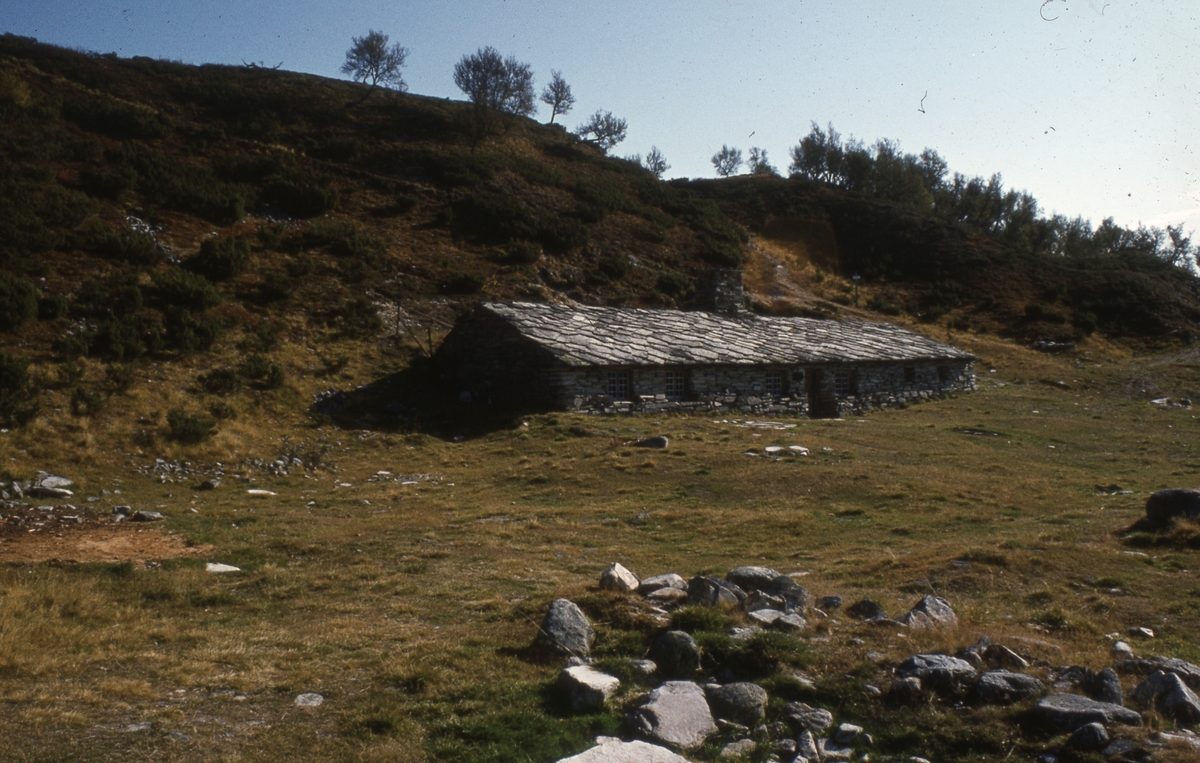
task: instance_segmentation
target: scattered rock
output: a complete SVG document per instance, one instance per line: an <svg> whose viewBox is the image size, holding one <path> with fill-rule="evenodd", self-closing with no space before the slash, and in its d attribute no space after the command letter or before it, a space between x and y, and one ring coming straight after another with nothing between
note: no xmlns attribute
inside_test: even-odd
<svg viewBox="0 0 1200 763"><path fill-rule="evenodd" d="M832 713L827 710L819 708L814 708L804 703L798 702L791 702L784 706L784 716L800 728L816 734L822 733L832 725L833 721Z"/></svg>
<svg viewBox="0 0 1200 763"><path fill-rule="evenodd" d="M645 703L631 712L627 719L631 727L637 732L685 750L693 749L702 745L706 738L717 731L702 688L695 683L683 681L670 681L650 692Z"/></svg>
<svg viewBox="0 0 1200 763"><path fill-rule="evenodd" d="M1134 691L1134 696L1141 706L1148 709L1156 709L1161 713L1181 724L1190 725L1200 722L1200 699L1177 674L1160 671L1153 673L1141 682Z"/></svg>
<svg viewBox="0 0 1200 763"><path fill-rule="evenodd" d="M620 592L629 592L637 590L641 584L637 576L619 563L614 563L602 573L599 583L601 589Z"/></svg>
<svg viewBox="0 0 1200 763"><path fill-rule="evenodd" d="M577 755L561 759L556 763L689 763L686 759L666 748L640 741L625 742L614 737L599 737L595 740L598 745Z"/></svg>
<svg viewBox="0 0 1200 763"><path fill-rule="evenodd" d="M739 682L724 685L708 694L709 705L716 717L752 726L758 723L765 715L765 710L768 698L767 692L754 683Z"/></svg>
<svg viewBox="0 0 1200 763"><path fill-rule="evenodd" d="M1043 721L1066 732L1073 732L1080 727L1089 723L1120 723L1125 725L1140 726L1142 722L1141 716L1135 712L1116 704L1098 702L1078 694L1059 693L1049 695L1041 700L1035 710L1035 715Z"/></svg>
<svg viewBox="0 0 1200 763"><path fill-rule="evenodd" d="M796 611L802 613L806 612L810 604L812 597L809 591L797 583L789 575L778 575L759 590L763 593L783 600L785 610L789 612Z"/></svg>
<svg viewBox="0 0 1200 763"><path fill-rule="evenodd" d="M969 663L954 656L935 654L920 654L910 657L898 666L897 672L901 677L914 676L920 679L922 687L941 692L952 692L960 690L976 677L976 669Z"/></svg>
<svg viewBox="0 0 1200 763"><path fill-rule="evenodd" d="M817 740L821 763L831 763L839 761L849 761L853 752L853 746L839 742L831 738Z"/></svg>
<svg viewBox="0 0 1200 763"><path fill-rule="evenodd" d="M1017 653L1005 646L998 644L990 644L983 649L983 658L989 663L1006 669L1019 671L1029 668L1029 663Z"/></svg>
<svg viewBox="0 0 1200 763"><path fill-rule="evenodd" d="M1093 722L1079 727L1073 733L1068 743L1070 747L1082 751L1094 751L1105 747L1110 741L1107 731L1101 723Z"/></svg>
<svg viewBox="0 0 1200 763"><path fill-rule="evenodd" d="M1138 659L1115 661L1114 666L1119 670L1147 675L1158 670L1176 674L1194 691L1200 691L1200 667L1180 659L1157 656L1144 660Z"/></svg>
<svg viewBox="0 0 1200 763"><path fill-rule="evenodd" d="M248 496L255 497L271 497L278 495L273 491L262 489L248 489L246 492Z"/></svg>
<svg viewBox="0 0 1200 763"><path fill-rule="evenodd" d="M665 587L653 591L646 596L647 599L653 602L666 605L682 603L688 599L688 591L670 587Z"/></svg>
<svg viewBox="0 0 1200 763"><path fill-rule="evenodd" d="M585 665L575 667L568 667L560 673L557 686L566 698L571 709L576 712L586 712L600 709L619 687L620 680Z"/></svg>
<svg viewBox="0 0 1200 763"><path fill-rule="evenodd" d="M1135 655L1131 647L1128 643L1121 641L1117 641L1112 645L1111 650L1112 655L1117 659L1126 659L1133 658Z"/></svg>
<svg viewBox="0 0 1200 763"><path fill-rule="evenodd" d="M669 444L669 439L665 436L660 435L641 439L632 444L636 447L640 447L654 449L666 449Z"/></svg>
<svg viewBox="0 0 1200 763"><path fill-rule="evenodd" d="M900 622L911 628L920 629L957 628L958 622L955 614L947 601L942 597L928 595L923 598L905 614L899 618Z"/></svg>
<svg viewBox="0 0 1200 763"><path fill-rule="evenodd" d="M892 686L890 690L891 695L903 704L914 704L924 699L921 682L919 678L915 676L909 676L898 679Z"/></svg>
<svg viewBox="0 0 1200 763"><path fill-rule="evenodd" d="M1040 695L1045 691L1043 684L1036 677L1004 670L983 673L973 691L973 695L977 702L988 705L1003 705L1021 701Z"/></svg>
<svg viewBox="0 0 1200 763"><path fill-rule="evenodd" d="M688 599L690 603L711 606L719 606L740 607L746 596L745 592L734 583L716 578L701 576L696 576L688 582Z"/></svg>
<svg viewBox="0 0 1200 763"><path fill-rule="evenodd" d="M641 580L637 590L640 594L647 595L655 591L665 588L671 588L686 592L689 583L681 576L675 573L668 573L651 577Z"/></svg>
<svg viewBox="0 0 1200 763"><path fill-rule="evenodd" d="M1148 752L1132 741L1122 739L1118 739L1113 741L1101 750L1100 754L1108 761L1115 763L1133 763L1147 760L1149 756Z"/></svg>
<svg viewBox="0 0 1200 763"><path fill-rule="evenodd" d="M832 595L826 595L819 598L816 605L820 609L826 612L834 612L842 606L843 600L842 596Z"/></svg>
<svg viewBox="0 0 1200 763"><path fill-rule="evenodd" d="M213 490L220 487L221 483L220 479L211 478L203 480L197 487L197 490L206 491Z"/></svg>
<svg viewBox="0 0 1200 763"><path fill-rule="evenodd" d="M113 507L113 515L127 516L131 515L133 511L132 507L128 505L118 505Z"/></svg>
<svg viewBox="0 0 1200 763"><path fill-rule="evenodd" d="M135 522L153 522L165 520L167 517L161 513L156 511L140 510L133 513L130 519Z"/></svg>
<svg viewBox="0 0 1200 763"><path fill-rule="evenodd" d="M1145 507L1146 519L1153 523L1161 525L1166 524L1178 518L1194 518L1200 516L1200 490L1180 488L1168 488L1154 493L1148 498Z"/></svg>
<svg viewBox="0 0 1200 763"><path fill-rule="evenodd" d="M736 758L754 751L758 746L752 739L744 739L727 744L720 753L720 758Z"/></svg>
<svg viewBox="0 0 1200 763"><path fill-rule="evenodd" d="M595 637L595 633L589 621L576 604L564 598L558 598L551 603L541 625L536 641L540 645L558 653L585 657L590 653L590 649Z"/></svg>
<svg viewBox="0 0 1200 763"><path fill-rule="evenodd" d="M323 704L325 698L319 693L308 692L300 694L295 697L294 704L301 707L317 707Z"/></svg>
<svg viewBox="0 0 1200 763"><path fill-rule="evenodd" d="M797 736L796 743L797 762L801 759L807 762L811 761L815 763L819 758L820 752L812 732L808 730L804 730Z"/></svg>
<svg viewBox="0 0 1200 763"><path fill-rule="evenodd" d="M64 477L43 472L39 472L35 478L35 483L39 486L49 488L68 488L74 485L73 480Z"/></svg>
<svg viewBox="0 0 1200 763"><path fill-rule="evenodd" d="M206 572L218 574L237 572L242 571L238 567L221 563L208 562L206 565Z"/></svg>
<svg viewBox="0 0 1200 763"><path fill-rule="evenodd" d="M29 497L55 499L68 498L74 495L73 491L65 488L57 487L49 487L42 485L35 485L30 487L25 491L25 495Z"/></svg>
<svg viewBox="0 0 1200 763"><path fill-rule="evenodd" d="M745 591L760 590L766 587L775 579L781 576L779 572L766 567L756 566L742 566L730 570L725 579Z"/></svg>
<svg viewBox="0 0 1200 763"><path fill-rule="evenodd" d="M1128 634L1131 636L1144 639L1153 639L1155 635L1153 630L1147 627L1134 626L1128 629Z"/></svg>
<svg viewBox="0 0 1200 763"><path fill-rule="evenodd" d="M648 654L649 659L654 662L665 676L674 677L683 677L692 675L699 669L701 656L700 648L692 636L684 631L668 631L657 638L652 645Z"/></svg>
<svg viewBox="0 0 1200 763"><path fill-rule="evenodd" d="M1096 701L1106 702L1123 706L1123 692L1121 682L1115 671L1110 668L1106 668L1097 673L1092 683L1090 694Z"/></svg>
<svg viewBox="0 0 1200 763"><path fill-rule="evenodd" d="M803 630L807 626L807 621L797 613L786 613L778 617L771 624L771 628L787 632L798 632Z"/></svg>

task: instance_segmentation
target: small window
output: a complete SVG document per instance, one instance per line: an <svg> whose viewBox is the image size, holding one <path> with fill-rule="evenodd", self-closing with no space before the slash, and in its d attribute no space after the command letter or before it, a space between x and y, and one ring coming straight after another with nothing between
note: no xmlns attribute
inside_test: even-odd
<svg viewBox="0 0 1200 763"><path fill-rule="evenodd" d="M682 399L686 393L686 373L682 370L667 370L665 373L665 396L669 399Z"/></svg>
<svg viewBox="0 0 1200 763"><path fill-rule="evenodd" d="M768 370L765 375L764 392L766 396L773 397L779 397L783 395L784 387L783 371L775 370Z"/></svg>
<svg viewBox="0 0 1200 763"><path fill-rule="evenodd" d="M910 384L915 383L916 379L916 371L915 367L907 366L903 370L903 376L904 382Z"/></svg>
<svg viewBox="0 0 1200 763"><path fill-rule="evenodd" d="M841 397L847 397L851 395L851 374L847 371L838 371L834 373L834 387L836 396Z"/></svg>
<svg viewBox="0 0 1200 763"><path fill-rule="evenodd" d="M630 400L630 375L628 371L613 371L608 373L607 387L609 396L615 400Z"/></svg>
<svg viewBox="0 0 1200 763"><path fill-rule="evenodd" d="M946 384L951 380L950 367L942 365L937 367L939 383Z"/></svg>

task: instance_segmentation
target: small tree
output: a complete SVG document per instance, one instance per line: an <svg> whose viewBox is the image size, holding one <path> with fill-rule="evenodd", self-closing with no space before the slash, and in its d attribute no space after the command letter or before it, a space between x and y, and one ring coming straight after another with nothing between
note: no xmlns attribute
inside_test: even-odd
<svg viewBox="0 0 1200 763"><path fill-rule="evenodd" d="M569 85L562 77L560 71L552 70L552 80L541 93L540 100L550 106L552 110L550 124L554 124L554 118L558 115L565 115L571 111L576 100L572 93Z"/></svg>
<svg viewBox="0 0 1200 763"><path fill-rule="evenodd" d="M627 126L626 120L616 117L610 112L598 110L584 123L576 129L575 134L600 148L605 153L624 140L626 136Z"/></svg>
<svg viewBox="0 0 1200 763"><path fill-rule="evenodd" d="M655 145L651 149L641 161L642 166L661 180L663 174L672 166L667 163L663 154Z"/></svg>
<svg viewBox="0 0 1200 763"><path fill-rule="evenodd" d="M521 116L529 116L535 112L533 78L529 65L520 62L511 56L505 59L493 48L489 46L478 50L474 55L464 55L455 66L453 76L455 84L467 95L473 106L472 115L475 142L494 131L497 125L497 114L511 114Z"/></svg>
<svg viewBox="0 0 1200 763"><path fill-rule="evenodd" d="M362 101L379 85L390 87L402 92L407 91L407 85L404 81L400 70L405 64L409 50L397 44L388 47L389 37L381 32L371 29L365 37L352 37L352 46L346 53L346 59L341 68L342 73L349 75L356 81L367 83L371 85Z"/></svg>
<svg viewBox="0 0 1200 763"><path fill-rule="evenodd" d="M715 168L718 175L722 177L728 177L736 174L743 163L743 159L741 150L723 145L722 149L710 159Z"/></svg>
<svg viewBox="0 0 1200 763"><path fill-rule="evenodd" d="M758 147L751 147L749 155L749 159L747 163L750 174L755 175L778 176L778 172L775 167L770 164L767 158L767 151Z"/></svg>

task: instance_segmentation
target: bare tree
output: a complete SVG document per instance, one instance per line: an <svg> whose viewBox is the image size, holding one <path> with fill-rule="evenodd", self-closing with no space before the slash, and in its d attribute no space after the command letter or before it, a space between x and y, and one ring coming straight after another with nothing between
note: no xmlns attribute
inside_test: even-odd
<svg viewBox="0 0 1200 763"><path fill-rule="evenodd" d="M554 124L554 118L558 115L565 115L571 111L576 100L571 91L569 84L563 79L560 71L552 70L552 80L541 93L540 100L552 108L550 123Z"/></svg>
<svg viewBox="0 0 1200 763"><path fill-rule="evenodd" d="M600 148L605 153L626 138L627 120L615 117L611 112L598 110L588 120L576 129L575 134Z"/></svg>
<svg viewBox="0 0 1200 763"><path fill-rule="evenodd" d="M349 75L356 81L367 83L371 86L361 100L365 100L378 85L390 87L402 92L406 91L407 87L400 70L405 65L409 50L397 44L388 46L389 36L376 30L370 30L365 37L352 37L352 46L346 53L346 59L341 68L342 73Z"/></svg>
<svg viewBox="0 0 1200 763"><path fill-rule="evenodd" d="M754 175L777 176L779 174L776 168L769 163L766 150L758 147L751 147L749 154L749 158L747 164L750 174Z"/></svg>
<svg viewBox="0 0 1200 763"><path fill-rule="evenodd" d="M741 150L723 145L721 150L712 157L711 161L715 168L718 175L722 177L728 177L736 174L743 163L743 159Z"/></svg>
<svg viewBox="0 0 1200 763"><path fill-rule="evenodd" d="M651 149L641 161L642 166L660 179L663 175L670 167L661 151L655 145Z"/></svg>

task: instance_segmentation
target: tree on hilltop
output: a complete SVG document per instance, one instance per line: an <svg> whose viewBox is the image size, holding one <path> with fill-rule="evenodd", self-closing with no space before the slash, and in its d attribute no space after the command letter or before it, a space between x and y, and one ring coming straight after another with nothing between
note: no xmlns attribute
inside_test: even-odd
<svg viewBox="0 0 1200 763"><path fill-rule="evenodd" d="M743 159L742 150L723 145L721 150L712 156L711 161L715 168L718 175L722 177L729 177L737 173L743 163Z"/></svg>
<svg viewBox="0 0 1200 763"><path fill-rule="evenodd" d="M397 43L389 46L389 36L376 30L370 30L365 37L352 37L352 46L346 53L346 59L341 68L342 73L349 75L356 81L367 83L371 86L361 100L365 100L379 84L402 92L406 91L407 87L400 70L405 64L409 51Z"/></svg>
<svg viewBox="0 0 1200 763"><path fill-rule="evenodd" d="M550 124L554 124L554 118L558 115L565 115L571 111L576 100L571 91L569 84L563 79L560 71L552 70L552 80L541 93L540 100L550 106L552 110Z"/></svg>
<svg viewBox="0 0 1200 763"><path fill-rule="evenodd" d="M749 154L749 158L747 164L750 174L754 175L777 176L779 174L776 168L769 163L766 150L758 147L751 147Z"/></svg>
<svg viewBox="0 0 1200 763"><path fill-rule="evenodd" d="M494 48L487 46L470 55L464 55L455 66L453 76L454 82L468 97L473 106L472 115L475 142L495 131L498 121L498 115L508 114L527 117L535 112L533 76L530 66L511 56L505 58Z"/></svg>
<svg viewBox="0 0 1200 763"><path fill-rule="evenodd" d="M651 149L647 154L640 162L644 168L654 174L657 178L662 179L663 175L670 167L661 151L655 145Z"/></svg>
<svg viewBox="0 0 1200 763"><path fill-rule="evenodd" d="M597 146L606 154L616 145L626 138L627 124L625 119L615 117L611 112L598 110L588 120L576 129L575 134L587 141Z"/></svg>

